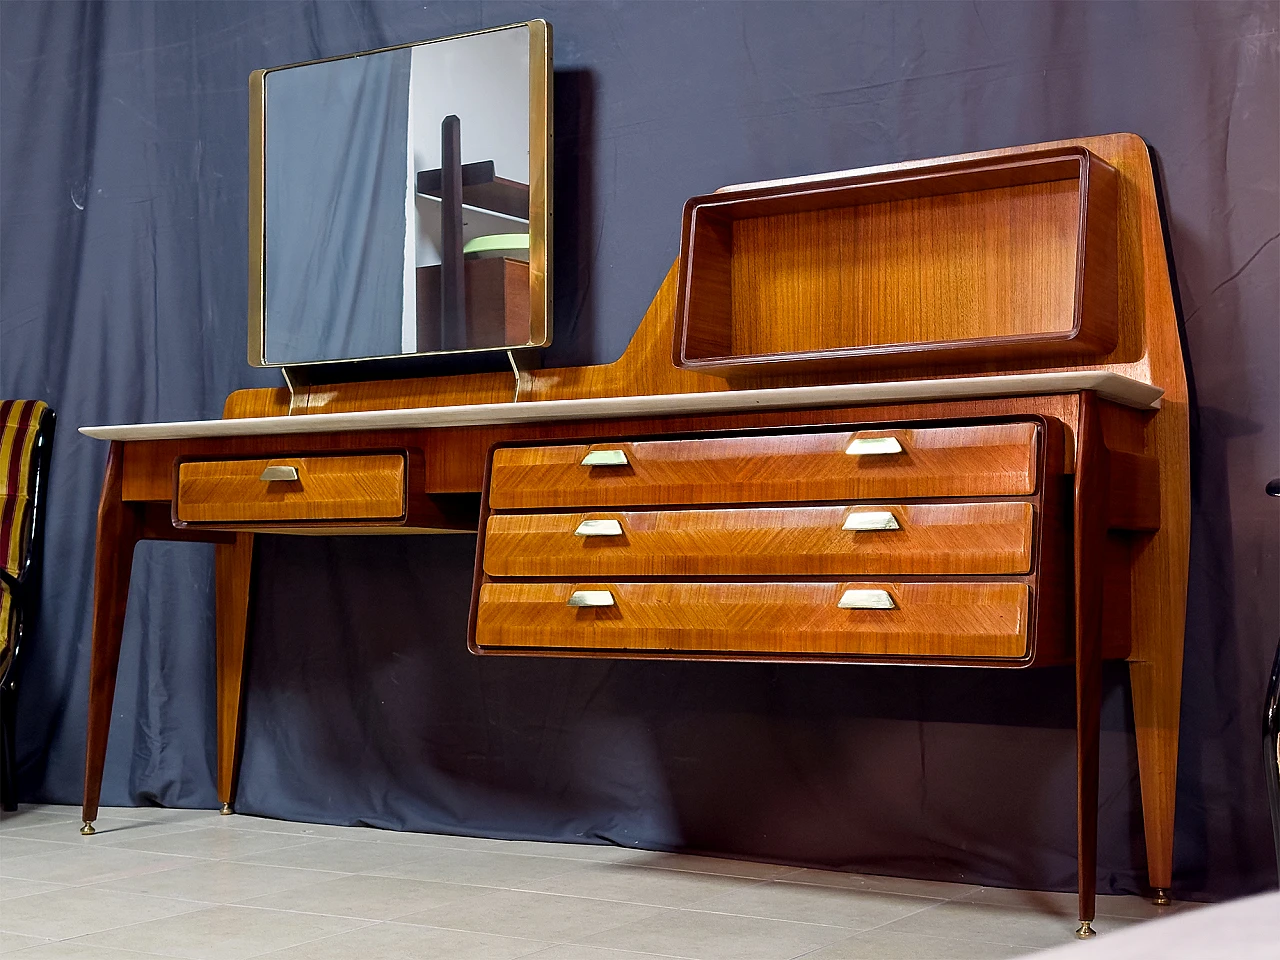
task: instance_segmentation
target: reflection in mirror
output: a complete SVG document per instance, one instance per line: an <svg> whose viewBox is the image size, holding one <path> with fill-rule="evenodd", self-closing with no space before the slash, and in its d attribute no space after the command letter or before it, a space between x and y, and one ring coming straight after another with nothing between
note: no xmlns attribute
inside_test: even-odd
<svg viewBox="0 0 1280 960"><path fill-rule="evenodd" d="M251 289L250 360L263 365L291 365L428 353L543 346L550 340L547 301L547 81L550 71L546 25L537 21L470 35L262 72L261 288ZM254 294L259 295L260 321L254 317Z"/></svg>

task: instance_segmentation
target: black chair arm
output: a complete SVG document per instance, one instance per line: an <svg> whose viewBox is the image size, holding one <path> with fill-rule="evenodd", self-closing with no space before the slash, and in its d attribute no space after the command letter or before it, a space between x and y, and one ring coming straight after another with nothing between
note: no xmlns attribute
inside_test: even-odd
<svg viewBox="0 0 1280 960"><path fill-rule="evenodd" d="M24 592L26 588L25 580L27 570L25 569L20 577L15 577L6 570L0 567L0 582L9 587L15 597Z"/></svg>

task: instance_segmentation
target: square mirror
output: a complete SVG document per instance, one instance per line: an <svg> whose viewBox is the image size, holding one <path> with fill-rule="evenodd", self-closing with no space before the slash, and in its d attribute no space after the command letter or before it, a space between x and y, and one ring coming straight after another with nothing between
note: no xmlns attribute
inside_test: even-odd
<svg viewBox="0 0 1280 960"><path fill-rule="evenodd" d="M551 31L544 21L536 20L453 37L253 72L250 79L250 190L249 362L256 366L297 366L357 360L544 347L551 341L550 279Z"/></svg>

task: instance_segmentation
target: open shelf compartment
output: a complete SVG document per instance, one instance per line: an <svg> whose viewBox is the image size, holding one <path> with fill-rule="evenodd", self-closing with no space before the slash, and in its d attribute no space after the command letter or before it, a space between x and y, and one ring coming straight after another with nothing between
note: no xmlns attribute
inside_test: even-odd
<svg viewBox="0 0 1280 960"><path fill-rule="evenodd" d="M1052 360L1104 355L1115 347L1117 335L1116 247L1118 175L1113 168L1084 148L1066 148L931 165L913 165L861 176L823 177L725 191L688 200L684 212L674 354L676 365L728 376L869 367L898 367L1024 359Z"/></svg>

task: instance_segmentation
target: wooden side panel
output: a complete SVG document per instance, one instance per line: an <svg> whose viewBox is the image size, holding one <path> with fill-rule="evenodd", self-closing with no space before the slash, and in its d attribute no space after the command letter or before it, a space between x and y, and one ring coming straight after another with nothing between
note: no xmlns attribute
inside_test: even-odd
<svg viewBox="0 0 1280 960"><path fill-rule="evenodd" d="M398 519L406 514L405 456L396 454L346 456L186 462L179 465L174 514L178 521L196 523L262 522L362 519ZM294 468L297 480L262 480L262 474L269 467Z"/></svg>
<svg viewBox="0 0 1280 960"><path fill-rule="evenodd" d="M912 497L1025 496L1036 488L1036 425L1030 422L981 426L889 429L764 436L502 448L493 452L489 502L494 509L580 508L586 506L870 499ZM621 451L627 463L617 466L582 465L589 452ZM877 439L896 441L899 452L859 451L858 443Z"/></svg>
<svg viewBox="0 0 1280 960"><path fill-rule="evenodd" d="M485 574L496 577L590 577L599 578L731 576L787 577L924 574L953 575L1017 575L1030 573L1034 509L1029 502L979 503L810 506L706 510L604 512L549 514L493 514L488 520L483 562ZM898 529L844 529L849 517L891 515ZM615 520L621 532L616 535L577 535L583 522Z"/></svg>
<svg viewBox="0 0 1280 960"><path fill-rule="evenodd" d="M1028 586L1021 583L856 583L486 583L480 591L475 644L481 650L500 648L526 651L611 651L623 653L742 654L788 658L801 657L1018 658L1027 651ZM894 598L895 610L842 609L837 605L847 589L884 590ZM611 607L569 607L572 593L583 590L608 591L615 602Z"/></svg>

